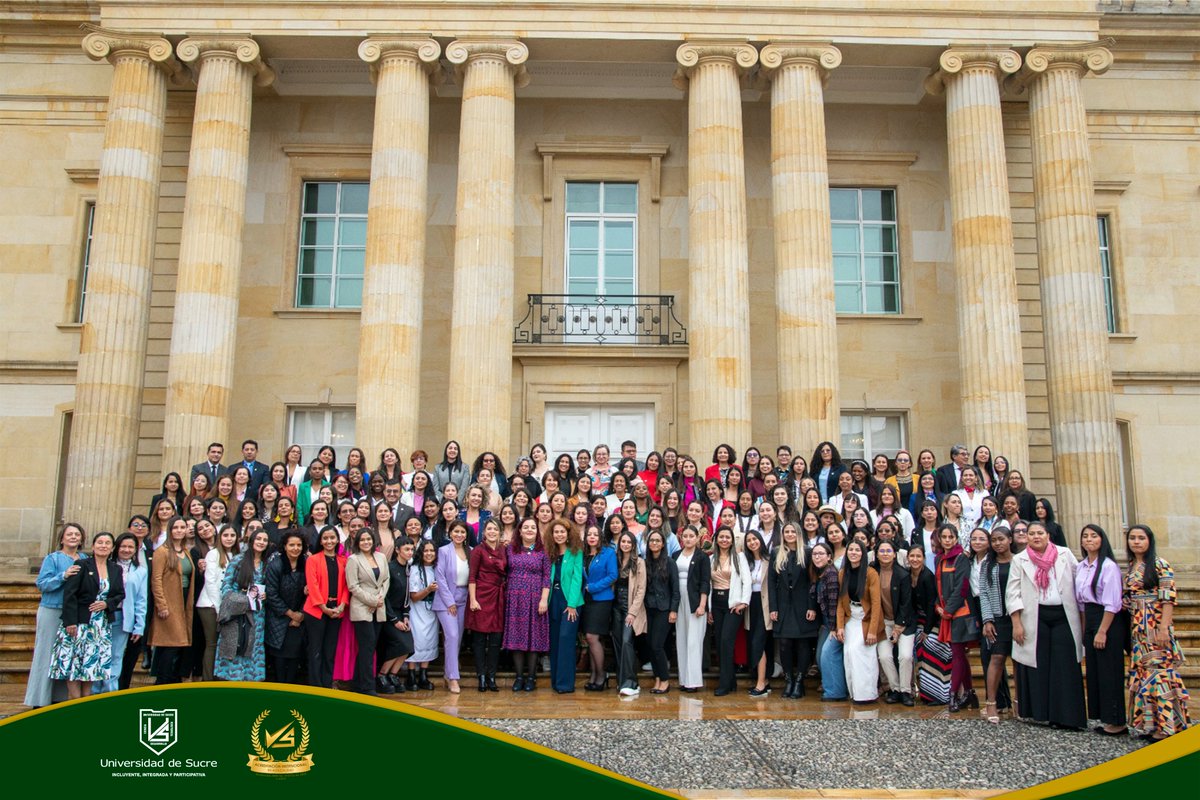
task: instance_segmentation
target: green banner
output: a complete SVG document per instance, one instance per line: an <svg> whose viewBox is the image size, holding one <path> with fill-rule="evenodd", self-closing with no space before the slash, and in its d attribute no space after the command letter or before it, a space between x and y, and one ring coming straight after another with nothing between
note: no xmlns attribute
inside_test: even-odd
<svg viewBox="0 0 1200 800"><path fill-rule="evenodd" d="M152 785L168 791L172 797L212 794L227 789L249 791L247 796L334 797L353 788L429 797L503 796L505 787L536 791L528 797L543 797L548 792L574 800L676 797L654 788L521 739L430 710L336 691L270 684L219 683L146 688L85 698L0 720L0 747L5 763L37 777L38 791L53 790L57 773L67 787L105 798L118 791L141 797Z"/></svg>

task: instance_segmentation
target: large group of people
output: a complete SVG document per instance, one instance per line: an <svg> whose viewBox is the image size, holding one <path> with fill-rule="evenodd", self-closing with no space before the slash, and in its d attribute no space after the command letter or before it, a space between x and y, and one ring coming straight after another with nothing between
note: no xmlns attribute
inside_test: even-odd
<svg viewBox="0 0 1200 800"><path fill-rule="evenodd" d="M509 470L493 451L468 461L457 442L449 441L436 463L421 449L411 453L407 472L397 449L386 448L373 466L358 447L339 466L335 449L323 446L308 464L297 444L271 465L258 460L258 444L247 439L238 462L225 464L220 442L187 474L169 472L145 515L134 515L121 534L88 534L74 522L64 525L36 580L42 593L26 705L47 706L60 682L69 697L127 688L140 658L161 685L188 679L301 682L377 694L432 691L429 666L440 658L445 689L460 693L462 649L472 654L478 692L497 692L501 661L511 662L513 692L535 691L540 666L555 693L575 692L577 665L587 663L585 691L640 695L639 671L653 676L652 694L670 692L673 662L678 692L701 692L706 668L716 668L715 697L735 692L742 673L751 697L765 697L781 672L783 699L804 698L808 680L828 701L946 704L952 713L971 708L993 723L1004 713L1065 729L1086 729L1091 719L1100 734L1164 738L1189 726L1187 692L1176 668L1183 658L1172 629L1175 589L1171 566L1157 554L1153 531L1137 524L1126 532L1127 564L1119 565L1106 531L1087 524L1073 552L1047 498L1034 497L1018 468L985 447L954 446L941 466L930 449L844 462L835 443L821 442L809 460L783 445L771 454L720 444L706 466L670 447L640 459L635 442L623 442L617 459L606 444L554 457L538 443ZM973 686L971 651L977 649L985 686Z"/></svg>

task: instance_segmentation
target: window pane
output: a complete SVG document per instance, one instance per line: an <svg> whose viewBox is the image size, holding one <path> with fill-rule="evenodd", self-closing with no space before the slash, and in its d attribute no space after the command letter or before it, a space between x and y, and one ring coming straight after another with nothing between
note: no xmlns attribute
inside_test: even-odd
<svg viewBox="0 0 1200 800"><path fill-rule="evenodd" d="M339 278L337 285L336 307L343 308L357 308L362 306L362 290L363 282L361 278Z"/></svg>
<svg viewBox="0 0 1200 800"><path fill-rule="evenodd" d="M637 183L604 183L604 212L612 214L634 214L637 210Z"/></svg>
<svg viewBox="0 0 1200 800"><path fill-rule="evenodd" d="M569 257L568 274L573 279L577 277L595 279L598 275L598 255L595 251L585 252L572 252Z"/></svg>
<svg viewBox="0 0 1200 800"><path fill-rule="evenodd" d="M330 219L306 219L303 224L301 245L325 245L332 246L334 242L334 221Z"/></svg>
<svg viewBox="0 0 1200 800"><path fill-rule="evenodd" d="M894 226L863 225L863 246L864 252L879 252L890 253L896 251L895 242L895 230Z"/></svg>
<svg viewBox="0 0 1200 800"><path fill-rule="evenodd" d="M870 418L871 431L870 436L871 448L873 452L887 452L892 455L903 446L901 427L901 417L893 415L875 416Z"/></svg>
<svg viewBox="0 0 1200 800"><path fill-rule="evenodd" d="M595 297L598 293L598 283L596 279L588 279L572 277L568 279L567 288L567 293L573 295L581 295L589 297Z"/></svg>
<svg viewBox="0 0 1200 800"><path fill-rule="evenodd" d="M837 313L861 313L862 309L861 296L861 287L856 284L836 284L835 289L835 304Z"/></svg>
<svg viewBox="0 0 1200 800"><path fill-rule="evenodd" d="M314 278L302 277L300 281L299 294L299 305L303 307L330 307L331 279L327 278Z"/></svg>
<svg viewBox="0 0 1200 800"><path fill-rule="evenodd" d="M634 259L632 254L608 254L605 259L605 273L606 283L611 279L621 280L624 279L632 281L634 273Z"/></svg>
<svg viewBox="0 0 1200 800"><path fill-rule="evenodd" d="M292 410L292 427L290 441L306 444L319 444L323 438L324 432L324 413L316 410Z"/></svg>
<svg viewBox="0 0 1200 800"><path fill-rule="evenodd" d="M363 275L364 270L365 254L365 250L341 250L339 253L338 264L338 275L354 277Z"/></svg>
<svg viewBox="0 0 1200 800"><path fill-rule="evenodd" d="M898 279L896 277L895 256L875 256L869 255L862 258L864 280L875 282L894 282Z"/></svg>
<svg viewBox="0 0 1200 800"><path fill-rule="evenodd" d="M333 249L302 249L301 254L300 275L328 275L332 273L333 257Z"/></svg>
<svg viewBox="0 0 1200 800"><path fill-rule="evenodd" d="M339 242L339 246L358 247L365 247L366 241L366 237L367 223L365 219L344 219L340 221Z"/></svg>
<svg viewBox="0 0 1200 800"><path fill-rule="evenodd" d="M620 250L632 251L634 247L634 226L633 222L609 221L605 223L605 249L609 252Z"/></svg>
<svg viewBox="0 0 1200 800"><path fill-rule="evenodd" d="M856 189L830 189L831 216L835 220L858 220L858 194Z"/></svg>
<svg viewBox="0 0 1200 800"><path fill-rule="evenodd" d="M336 210L337 183L305 183L305 197L303 213L308 214L333 214Z"/></svg>
<svg viewBox="0 0 1200 800"><path fill-rule="evenodd" d="M843 460L862 457L864 452L863 418L859 416L841 416L841 431L839 449Z"/></svg>
<svg viewBox="0 0 1200 800"><path fill-rule="evenodd" d="M355 421L355 411L351 409L339 409L331 411L331 432L330 443L338 454L344 458L343 454L348 454L349 448L354 445L356 432Z"/></svg>
<svg viewBox="0 0 1200 800"><path fill-rule="evenodd" d="M567 184L567 198L566 209L568 213L598 213L600 209L600 183L593 183L572 182Z"/></svg>
<svg viewBox="0 0 1200 800"><path fill-rule="evenodd" d="M580 250L584 249L593 250L599 248L599 222L590 220L570 220L569 225L568 248L572 250Z"/></svg>
<svg viewBox="0 0 1200 800"><path fill-rule="evenodd" d="M833 234L833 253L855 253L859 252L858 225L848 225L834 224L832 232Z"/></svg>
<svg viewBox="0 0 1200 800"><path fill-rule="evenodd" d="M625 295L629 295L634 294L634 284L632 280L620 279L605 278L605 293L610 296Z"/></svg>
<svg viewBox="0 0 1200 800"><path fill-rule="evenodd" d="M341 207L340 212L344 214L366 214L368 210L369 188L369 183L346 183L342 185Z"/></svg>
<svg viewBox="0 0 1200 800"><path fill-rule="evenodd" d="M893 191L887 190L864 189L861 194L862 198L862 219L867 220L895 221L894 196Z"/></svg>
<svg viewBox="0 0 1200 800"><path fill-rule="evenodd" d="M885 304L884 287L879 285L870 284L865 287L865 295L866 299L865 308L866 313L883 313L887 310Z"/></svg>
<svg viewBox="0 0 1200 800"><path fill-rule="evenodd" d="M835 281L842 282L850 282L859 280L859 260L857 256L851 255L834 256L834 261Z"/></svg>

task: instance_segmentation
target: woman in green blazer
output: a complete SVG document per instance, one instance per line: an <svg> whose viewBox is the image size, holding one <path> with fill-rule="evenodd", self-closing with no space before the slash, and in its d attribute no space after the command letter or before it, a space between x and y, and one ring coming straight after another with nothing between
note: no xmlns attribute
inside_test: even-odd
<svg viewBox="0 0 1200 800"><path fill-rule="evenodd" d="M576 645L578 630L578 611L583 605L582 581L583 563L580 535L567 519L558 518L552 521L543 545L551 564L551 588L549 613L551 681L553 689L560 694L575 692Z"/></svg>

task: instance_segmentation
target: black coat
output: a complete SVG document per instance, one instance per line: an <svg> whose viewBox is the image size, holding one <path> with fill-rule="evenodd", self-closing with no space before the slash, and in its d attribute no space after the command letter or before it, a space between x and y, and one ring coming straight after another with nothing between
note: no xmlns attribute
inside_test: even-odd
<svg viewBox="0 0 1200 800"><path fill-rule="evenodd" d="M648 559L644 561L646 572L646 587L644 599L644 605L647 610L665 611L669 612L678 610L681 600L679 588L678 570L675 560L667 555L665 548L659 557L667 565L664 574L660 574L656 564L654 567Z"/></svg>
<svg viewBox="0 0 1200 800"><path fill-rule="evenodd" d="M904 634L908 635L915 634L917 629L916 617L913 604L913 590L910 571L894 563L891 574L890 601L893 613L894 624L901 629ZM878 571L878 563L872 563L872 567ZM887 591L889 587L881 586L881 591Z"/></svg>
<svg viewBox="0 0 1200 800"><path fill-rule="evenodd" d="M91 603L96 601L100 590L100 581L94 558L84 557L78 560L79 571L66 579L63 586L62 624L66 626L85 624L90 621L91 613L88 609ZM106 606L105 614L109 622L113 621L116 610L120 608L124 597L123 572L115 562L109 562L107 570L108 574L109 588L105 602Z"/></svg>
<svg viewBox="0 0 1200 800"><path fill-rule="evenodd" d="M952 462L938 467L935 472L936 480L935 490L942 495L948 495L959 488L959 480L956 473L955 464Z"/></svg>
<svg viewBox="0 0 1200 800"><path fill-rule="evenodd" d="M387 622L390 625L402 620L408 619L410 597L408 589L408 567L399 563L394 557L389 562L390 583L388 591L385 597L385 606Z"/></svg>
<svg viewBox="0 0 1200 800"><path fill-rule="evenodd" d="M694 552L688 571L687 586L687 591L689 607L692 613L698 610L701 597L709 595L711 591L711 567L709 557L697 548Z"/></svg>
<svg viewBox="0 0 1200 800"><path fill-rule="evenodd" d="M264 640L266 647L278 650L282 647L291 619L286 615L287 611L303 611L305 599L306 573L303 561L299 564L295 571L290 571L287 557L282 554L269 560L265 568L264 583L266 587Z"/></svg>
<svg viewBox="0 0 1200 800"><path fill-rule="evenodd" d="M797 561L795 553L789 553L782 570L776 570L774 559L768 564L770 585L768 596L770 611L777 615L772 624L772 633L777 638L814 638L818 636L821 622L815 588L806 566L801 566ZM806 619L809 610L816 612L812 621Z"/></svg>
<svg viewBox="0 0 1200 800"><path fill-rule="evenodd" d="M914 615L914 624L919 617L924 619L923 629L927 633L931 631L941 623L935 609L937 598L935 576L929 569L923 567L916 585L912 590L912 604ZM911 573L909 573L909 580L911 586Z"/></svg>

